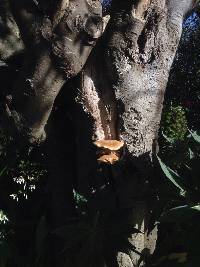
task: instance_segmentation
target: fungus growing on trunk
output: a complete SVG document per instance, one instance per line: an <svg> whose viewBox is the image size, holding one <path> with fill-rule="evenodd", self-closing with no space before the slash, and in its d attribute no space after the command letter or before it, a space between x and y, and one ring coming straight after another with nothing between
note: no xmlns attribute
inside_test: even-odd
<svg viewBox="0 0 200 267"><path fill-rule="evenodd" d="M97 161L100 163L104 163L111 164L111 165L115 163L120 160L120 154L121 150L124 146L124 141L112 140L98 140L100 141L95 141L94 144L98 149L97 154L98 156Z"/></svg>

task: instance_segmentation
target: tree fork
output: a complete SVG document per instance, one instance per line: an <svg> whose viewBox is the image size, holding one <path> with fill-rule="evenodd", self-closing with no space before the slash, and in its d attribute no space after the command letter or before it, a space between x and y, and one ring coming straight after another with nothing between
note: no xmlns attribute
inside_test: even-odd
<svg viewBox="0 0 200 267"><path fill-rule="evenodd" d="M101 10L96 1L77 0L73 1L60 1L59 8L50 11L51 15L45 16L29 1L22 0L19 4L11 0L14 15L26 47L29 61L19 77L13 97L7 99L6 110L18 131L31 142L38 142L44 134L44 130L56 97L65 81L77 75L82 69L80 87L82 96L80 101L83 112L84 120L77 120L77 149L79 184L82 191L87 195L89 184L89 176L96 172L97 167L97 159L93 141L112 140L121 140L126 144L126 149L119 164L112 166L112 172L115 180L119 203L119 212L125 208L131 216L133 226L142 233L132 235L130 240L140 254L133 252L131 256L121 252L116 253L119 267L139 267L153 253L156 243L156 228L150 231L150 220L155 203L155 193L152 180L153 158L156 152L155 147L162 109L162 104L169 73L182 31L182 23L185 16L193 7L196 1L188 0L137 0L113 0L109 24L99 46L90 54L93 47L103 31L103 24ZM101 60L96 54L101 53ZM33 55L31 49L35 49ZM83 126L82 131L79 126ZM58 189L60 184L56 184Z"/></svg>
<svg viewBox="0 0 200 267"><path fill-rule="evenodd" d="M41 13L41 10L36 8L33 1L21 1L19 5L14 1L10 0L10 4L12 8L15 19L18 25L24 42L26 46L29 63L25 63L24 69L23 69L16 85L16 89L6 106L7 121L11 124L14 133L18 132L31 143L36 143L45 139L45 127L53 106L56 97L65 81L76 75L83 67L91 51L97 40L102 34L104 25L102 17L102 8L100 2L92 3L85 0L67 1L60 1L55 11L49 13L54 13L52 21L50 15Z"/></svg>

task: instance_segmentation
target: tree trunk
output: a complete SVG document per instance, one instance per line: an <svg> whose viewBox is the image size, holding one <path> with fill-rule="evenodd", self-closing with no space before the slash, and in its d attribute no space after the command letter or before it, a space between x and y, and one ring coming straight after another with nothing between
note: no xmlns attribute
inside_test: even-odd
<svg viewBox="0 0 200 267"><path fill-rule="evenodd" d="M111 18L105 36L88 61L82 75L82 105L85 112L90 118L90 124L86 128L91 127L91 137L93 141L107 139L116 139L125 141L127 151L122 159L125 163L121 167L120 172L126 182L125 186L119 181L120 173L114 175L118 200L118 210L129 208L128 214L132 214L132 224L142 232L132 235L131 241L141 255L133 252L129 255L119 252L117 256L119 266L136 266L143 265L149 256L154 252L157 236L157 229L150 224L155 206L156 193L152 187L153 183L153 161L158 150L157 139L161 116L163 100L171 66L181 37L183 19L193 6L193 1L119 1L115 0L112 5ZM80 167L85 161L85 166L91 166L90 157L94 159L94 153L88 150L89 155L86 160L83 154L87 151L79 143ZM91 169L80 170L80 180L86 181ZM85 145L85 139L81 138L81 143ZM80 182L80 186L85 184Z"/></svg>
<svg viewBox="0 0 200 267"><path fill-rule="evenodd" d="M130 236L129 240L136 249L126 253L121 250L114 250L108 266L133 267L144 265L156 247L157 232L156 228L152 223L152 216L156 201L156 194L154 187L153 163L157 152L157 138L160 121L165 90L170 70L181 35L183 19L196 2L192 0L113 0L111 8L109 23L103 35L94 49L95 44L104 31L105 23L99 1L81 0L70 1L62 0L57 1L49 8L45 1L38 1L40 5L35 7L34 1L16 1L10 0L11 7L25 46L27 56L12 94L5 102L5 122L10 124L11 133L33 144L44 141L48 122L56 98L65 82L78 74L82 70L79 76L79 96L77 100L80 112L73 116L76 126L76 140L77 175L70 168L68 184L64 181L62 176L65 169L63 156L60 167L56 166L54 171L59 177L51 180L52 196L53 201L58 198L61 207L54 205L52 214L60 218L53 225L62 225L66 220L66 216L62 217L66 210L73 209L73 200L68 206L64 208L65 199L62 194L67 194L72 198L73 180L78 179L78 190L86 196L91 196L93 189L102 192L96 200L101 210L109 208L119 214L126 213L127 218L138 231ZM124 146L120 151L106 150L95 146L94 141L123 140ZM116 163L110 160L111 156L115 157ZM74 167L73 162L69 161L69 165ZM68 185L68 190L61 188Z"/></svg>

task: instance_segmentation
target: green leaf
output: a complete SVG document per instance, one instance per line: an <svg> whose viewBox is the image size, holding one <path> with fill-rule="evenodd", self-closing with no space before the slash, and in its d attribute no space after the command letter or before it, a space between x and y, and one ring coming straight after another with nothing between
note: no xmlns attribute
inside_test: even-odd
<svg viewBox="0 0 200 267"><path fill-rule="evenodd" d="M171 144L174 144L175 142L173 138L170 138L162 132L162 136L166 139L165 140Z"/></svg>
<svg viewBox="0 0 200 267"><path fill-rule="evenodd" d="M200 136L194 131L189 130L189 131L191 134L191 135L196 142L200 143Z"/></svg>
<svg viewBox="0 0 200 267"><path fill-rule="evenodd" d="M194 159L195 157L195 155L193 151L189 148L189 157L190 159Z"/></svg>
<svg viewBox="0 0 200 267"><path fill-rule="evenodd" d="M0 67L4 67L8 66L7 63L1 60L0 61Z"/></svg>
<svg viewBox="0 0 200 267"><path fill-rule="evenodd" d="M184 222L188 220L191 220L192 217L196 215L200 215L200 204L193 206L188 205L180 206L173 208L167 211L162 214L159 221L162 222Z"/></svg>
<svg viewBox="0 0 200 267"><path fill-rule="evenodd" d="M163 163L161 159L157 156L159 163L161 167L161 168L168 179L180 190L180 194L183 196L185 196L187 192L186 191L183 187L180 182L180 178L181 179L179 175Z"/></svg>
<svg viewBox="0 0 200 267"><path fill-rule="evenodd" d="M7 169L7 167L4 167L0 172L0 177L4 174Z"/></svg>
<svg viewBox="0 0 200 267"><path fill-rule="evenodd" d="M6 222L10 221L9 220L5 213L4 214L3 210L0 210L0 225L1 223L6 224Z"/></svg>
<svg viewBox="0 0 200 267"><path fill-rule="evenodd" d="M87 199L83 196L78 193L75 189L73 189L73 193L75 202L78 204L82 202L83 203L87 203Z"/></svg>
<svg viewBox="0 0 200 267"><path fill-rule="evenodd" d="M197 205L192 207L190 208L192 209L200 212L200 204Z"/></svg>

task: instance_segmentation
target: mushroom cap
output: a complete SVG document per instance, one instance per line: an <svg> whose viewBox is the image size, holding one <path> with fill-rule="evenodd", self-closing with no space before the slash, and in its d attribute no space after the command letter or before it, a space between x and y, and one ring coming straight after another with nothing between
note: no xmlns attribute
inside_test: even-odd
<svg viewBox="0 0 200 267"><path fill-rule="evenodd" d="M98 140L100 141L96 141L95 140L94 145L98 147L98 148L107 149L111 151L117 151L123 147L124 145L124 141L112 140Z"/></svg>
<svg viewBox="0 0 200 267"><path fill-rule="evenodd" d="M111 165L118 161L119 161L119 156L114 153L110 152L112 153L103 155L97 159L98 162L102 162L104 163L111 164Z"/></svg>

